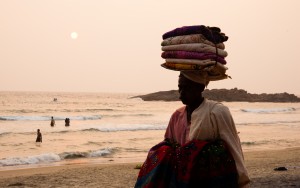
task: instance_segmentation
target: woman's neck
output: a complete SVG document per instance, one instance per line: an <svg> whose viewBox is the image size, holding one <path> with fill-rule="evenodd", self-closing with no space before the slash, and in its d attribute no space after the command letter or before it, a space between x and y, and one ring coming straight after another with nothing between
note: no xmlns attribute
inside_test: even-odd
<svg viewBox="0 0 300 188"><path fill-rule="evenodd" d="M204 99L202 96L200 100L195 102L195 103L191 105L187 105L186 107L187 115L187 119L189 123L191 120L191 115L193 111L199 107L202 103Z"/></svg>

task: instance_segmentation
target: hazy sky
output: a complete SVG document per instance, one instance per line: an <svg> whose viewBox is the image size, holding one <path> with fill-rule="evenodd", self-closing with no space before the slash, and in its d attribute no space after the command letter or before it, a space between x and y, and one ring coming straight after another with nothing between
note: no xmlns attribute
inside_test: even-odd
<svg viewBox="0 0 300 188"><path fill-rule="evenodd" d="M300 0L228 0L224 1L178 0L110 0L106 1L98 0L0 0L0 91L42 91L117 92L135 92L144 93L177 89L178 72L164 69L159 65L165 61L161 57L161 48L162 34L177 27L192 25L199 25L218 26L230 38L225 44L228 54L227 59L228 74L233 78L210 83L208 88L235 88L244 89L251 93L277 93L286 92L300 95L300 63L298 59L300 52Z"/></svg>

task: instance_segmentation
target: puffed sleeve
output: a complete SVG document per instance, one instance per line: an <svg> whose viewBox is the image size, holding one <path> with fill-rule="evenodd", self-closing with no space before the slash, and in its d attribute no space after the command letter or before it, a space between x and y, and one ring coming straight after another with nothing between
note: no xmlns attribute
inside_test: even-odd
<svg viewBox="0 0 300 188"><path fill-rule="evenodd" d="M239 187L248 187L250 182L250 181L247 170L244 163L244 158L240 142L239 136L238 136L234 121L228 107L225 106L221 104L218 104L212 109L211 114L211 120L213 125L217 127L219 134L220 138L226 142L233 157L235 161L239 177L238 181L239 183Z"/></svg>
<svg viewBox="0 0 300 188"><path fill-rule="evenodd" d="M178 143L181 145L185 144L187 140L186 132L187 133L189 132L187 131L188 127L186 117L185 106L183 106L175 111L172 115L169 122L168 126L165 133L165 138L169 138L170 139L174 142Z"/></svg>
<svg viewBox="0 0 300 188"><path fill-rule="evenodd" d="M176 141L174 140L173 131L174 119L175 113L173 113L169 121L169 123L166 130L165 135L164 137L173 140L171 141Z"/></svg>

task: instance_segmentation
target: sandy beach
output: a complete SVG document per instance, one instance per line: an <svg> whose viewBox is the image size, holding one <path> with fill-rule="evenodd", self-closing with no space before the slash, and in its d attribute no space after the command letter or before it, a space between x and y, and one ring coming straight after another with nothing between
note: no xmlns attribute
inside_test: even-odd
<svg viewBox="0 0 300 188"><path fill-rule="evenodd" d="M0 171L0 187L110 187L123 188L134 187L135 181L139 170L134 168L137 164L141 164L140 162L126 163L120 163L112 162L112 164L80 164L60 166L23 169ZM245 161L252 181L250 187L300 187L300 147L299 147L280 150L262 151L253 151L245 152ZM274 171L275 167L286 167L287 171Z"/></svg>

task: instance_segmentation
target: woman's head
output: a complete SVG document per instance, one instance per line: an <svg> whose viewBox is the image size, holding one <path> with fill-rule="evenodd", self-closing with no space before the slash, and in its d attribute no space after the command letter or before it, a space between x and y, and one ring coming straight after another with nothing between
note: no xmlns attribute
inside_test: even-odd
<svg viewBox="0 0 300 188"><path fill-rule="evenodd" d="M202 92L204 91L205 87L205 85L200 83L195 82L187 78L186 77L186 76L181 73L179 76L178 85L179 93L180 97L179 97L183 104L190 106L197 105L198 105L201 103L202 99Z"/></svg>

